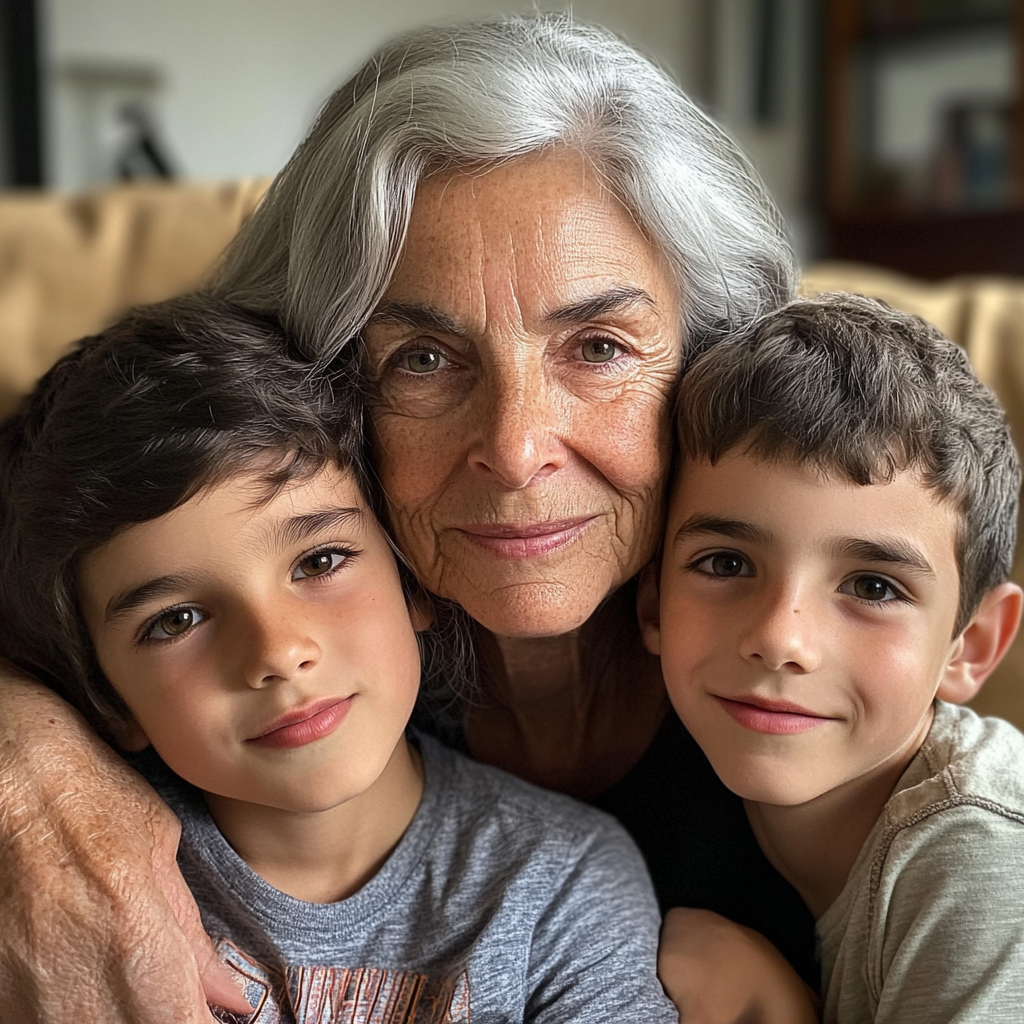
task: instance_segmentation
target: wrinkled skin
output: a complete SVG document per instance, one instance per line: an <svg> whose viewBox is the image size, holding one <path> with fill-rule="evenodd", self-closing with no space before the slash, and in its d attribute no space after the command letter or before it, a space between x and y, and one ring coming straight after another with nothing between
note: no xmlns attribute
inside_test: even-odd
<svg viewBox="0 0 1024 1024"><path fill-rule="evenodd" d="M580 630L606 597L650 560L660 535L664 484L671 453L668 413L681 350L679 295L665 263L584 159L567 151L517 160L486 174L430 179L419 190L403 262L364 337L369 365L379 385L373 411L378 462L401 544L430 590L458 601L495 636L505 667L504 705L482 711L466 730L474 755L571 792L597 791L621 776L650 743L666 707L658 667L632 632L622 638L628 678L603 678L599 691L581 670ZM216 962L173 858L179 831L173 815L58 698L34 684L17 683L0 671L0 953L0 1024L209 1024L204 998L243 1013L246 1005ZM766 942L752 943L744 930L719 919L714 942L691 941L675 952L671 993L693 1024L727 1021L732 1007L764 1006L761 988L794 983L794 972ZM765 1011L762 1024L791 1024L804 1018ZM740 960L760 966L740 976L729 967ZM523 538L539 527L546 540Z"/></svg>
<svg viewBox="0 0 1024 1024"><path fill-rule="evenodd" d="M244 1013L247 1005L227 970L220 965L201 926L197 908L174 862L180 825L148 785L93 734L85 722L59 699L36 684L7 676L0 690L0 920L4 923L0 953L0 1023L15 1024L207 1024L213 1020L206 1000ZM15 780L34 779L33 787L15 786Z"/></svg>
<svg viewBox="0 0 1024 1024"><path fill-rule="evenodd" d="M664 260L581 155L566 151L524 158L488 171L428 179L419 187L401 263L375 316L363 332L368 361L381 389L372 414L377 433L377 466L391 501L398 540L429 590L457 601L483 626L504 637L552 637L582 626L605 596L639 571L654 551L661 526L663 487L671 454L668 409L681 358L681 317L677 287ZM569 522L571 534L540 553L514 549L514 538L536 528ZM504 549L480 534L498 528L512 535Z"/></svg>

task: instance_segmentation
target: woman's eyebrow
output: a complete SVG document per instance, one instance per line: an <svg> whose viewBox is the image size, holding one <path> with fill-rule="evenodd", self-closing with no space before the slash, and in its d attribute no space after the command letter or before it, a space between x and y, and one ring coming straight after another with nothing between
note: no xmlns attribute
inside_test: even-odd
<svg viewBox="0 0 1024 1024"><path fill-rule="evenodd" d="M422 304L393 301L384 301L370 317L368 323L391 323L463 337L468 333L467 326L435 308Z"/></svg>
<svg viewBox="0 0 1024 1024"><path fill-rule="evenodd" d="M771 533L748 522L705 514L696 513L683 522L674 535L671 543L676 544L696 534L713 534L727 537L732 539L764 544L771 540Z"/></svg>
<svg viewBox="0 0 1024 1024"><path fill-rule="evenodd" d="M592 320L640 303L648 305L657 311L657 304L648 292L639 288L627 286L616 286L594 295L565 305L547 314L543 319L546 324L567 326Z"/></svg>

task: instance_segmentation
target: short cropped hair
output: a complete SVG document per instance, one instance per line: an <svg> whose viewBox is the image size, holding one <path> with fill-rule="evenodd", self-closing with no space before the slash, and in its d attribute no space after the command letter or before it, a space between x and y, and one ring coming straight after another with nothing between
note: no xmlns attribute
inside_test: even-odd
<svg viewBox="0 0 1024 1024"><path fill-rule="evenodd" d="M126 706L101 673L76 603L75 570L79 559L126 527L163 516L205 488L243 471L265 473L268 499L289 481L308 477L330 464L352 472L365 494L368 484L363 461L362 406L346 365L314 374L277 325L216 300L192 296L140 309L99 335L84 339L51 369L13 417L0 427L0 615L3 655L41 679L83 713L102 734L128 714Z"/></svg>
<svg viewBox="0 0 1024 1024"><path fill-rule="evenodd" d="M328 100L312 129L227 252L210 288L216 293L247 308L276 316L312 358L330 357L362 330L398 267L418 183L433 174L490 168L514 159L563 147L580 151L672 268L678 286L686 339L726 335L793 297L796 263L779 213L753 168L729 136L648 59L607 30L575 22L568 15L542 14L446 27L419 29L384 46Z"/></svg>
<svg viewBox="0 0 1024 1024"><path fill-rule="evenodd" d="M837 293L797 300L758 320L747 335L726 339L695 355L686 369L678 395L677 430L682 459L713 462L737 448L760 460L793 460L862 485L891 481L896 473L910 468L920 473L925 486L957 509L960 521L955 550L961 582L955 636L964 629L986 592L1006 579L1012 567L1021 472L1002 408L993 393L979 381L964 351L923 320L862 296Z"/></svg>

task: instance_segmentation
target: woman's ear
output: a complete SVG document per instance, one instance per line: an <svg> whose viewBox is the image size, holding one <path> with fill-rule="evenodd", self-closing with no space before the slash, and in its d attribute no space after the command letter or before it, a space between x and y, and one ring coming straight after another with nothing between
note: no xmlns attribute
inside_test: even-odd
<svg viewBox="0 0 1024 1024"><path fill-rule="evenodd" d="M952 656L947 665L937 692L939 699L958 704L971 700L977 693L986 679L999 664L1016 635L1024 603L1024 592L1015 583L1004 583L986 593L979 608L959 637Z"/></svg>
<svg viewBox="0 0 1024 1024"><path fill-rule="evenodd" d="M644 643L648 651L655 655L660 655L660 599L658 581L658 568L656 562L652 561L641 571L637 599L637 613Z"/></svg>

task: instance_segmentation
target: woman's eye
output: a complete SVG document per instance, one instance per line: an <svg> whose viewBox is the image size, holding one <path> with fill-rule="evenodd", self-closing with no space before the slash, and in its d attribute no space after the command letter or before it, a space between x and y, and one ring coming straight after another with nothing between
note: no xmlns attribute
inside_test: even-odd
<svg viewBox="0 0 1024 1024"><path fill-rule="evenodd" d="M840 592L847 593L864 601L876 603L898 600L904 600L904 595L898 591L892 583L884 577L868 575L861 575L846 581L840 588Z"/></svg>
<svg viewBox="0 0 1024 1024"><path fill-rule="evenodd" d="M734 552L718 552L701 558L692 567L705 574L720 578L745 577L754 575L753 568L744 557Z"/></svg>
<svg viewBox="0 0 1024 1024"><path fill-rule="evenodd" d="M166 640L182 636L205 619L206 615L197 608L185 607L169 610L155 620L146 631L144 639Z"/></svg>
<svg viewBox="0 0 1024 1024"><path fill-rule="evenodd" d="M592 363L601 363L611 361L620 352L620 346L607 339L597 338L583 342L580 350L583 360Z"/></svg>
<svg viewBox="0 0 1024 1024"><path fill-rule="evenodd" d="M317 552L303 557L296 566L291 577L293 581L308 578L324 576L339 568L348 558L350 554L335 550Z"/></svg>
<svg viewBox="0 0 1024 1024"><path fill-rule="evenodd" d="M429 374L448 366L448 360L437 351L428 349L403 352L399 358L398 364L399 368L415 374Z"/></svg>

